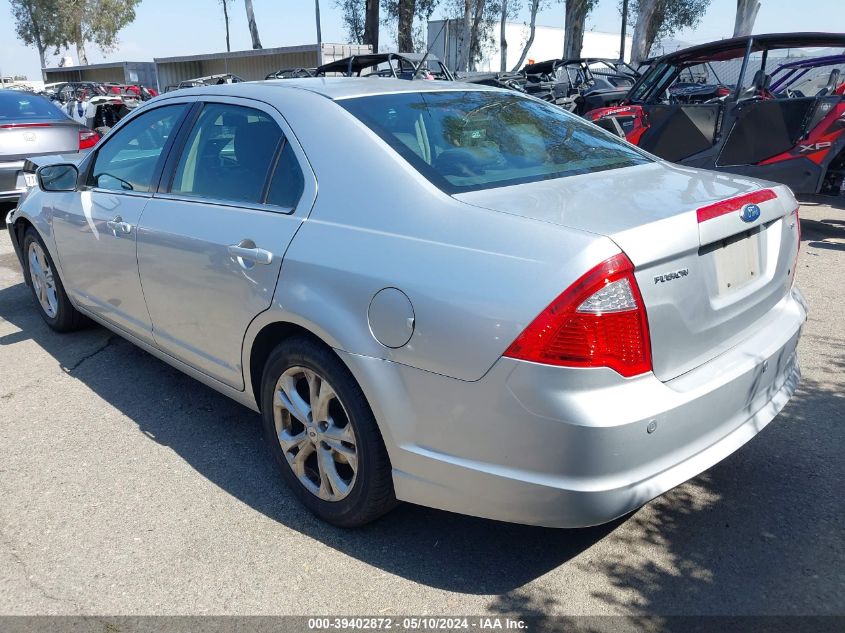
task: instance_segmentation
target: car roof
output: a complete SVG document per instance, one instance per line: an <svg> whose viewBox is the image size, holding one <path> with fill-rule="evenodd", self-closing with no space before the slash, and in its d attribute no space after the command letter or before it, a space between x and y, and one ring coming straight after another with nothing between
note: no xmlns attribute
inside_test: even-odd
<svg viewBox="0 0 845 633"><path fill-rule="evenodd" d="M504 91L493 87L457 82L447 82L432 80L408 80L374 77L317 77L313 78L278 79L230 84L226 84L190 89L190 94L214 94L234 96L249 94L271 98L279 90L305 90L335 100L382 94L455 91ZM171 96L179 95L181 91L166 93Z"/></svg>

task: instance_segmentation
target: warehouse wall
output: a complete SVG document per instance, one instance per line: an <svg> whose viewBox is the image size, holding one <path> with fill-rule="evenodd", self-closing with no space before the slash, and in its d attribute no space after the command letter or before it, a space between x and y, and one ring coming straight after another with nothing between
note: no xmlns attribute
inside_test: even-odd
<svg viewBox="0 0 845 633"><path fill-rule="evenodd" d="M176 58L164 58L156 60L159 85L162 92L168 86L177 84L184 80L211 75L230 73L238 76L247 81L262 80L269 74L283 68L313 68L321 64L355 54L370 53L371 46L336 44L323 44L321 52L316 45L310 45L260 51L243 51Z"/></svg>

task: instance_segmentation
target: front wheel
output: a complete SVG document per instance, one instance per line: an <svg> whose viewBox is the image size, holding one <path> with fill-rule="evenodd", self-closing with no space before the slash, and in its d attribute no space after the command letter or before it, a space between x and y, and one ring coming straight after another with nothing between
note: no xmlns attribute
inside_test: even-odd
<svg viewBox="0 0 845 633"><path fill-rule="evenodd" d="M33 228L29 228L24 235L23 246L25 274L27 275L34 298L39 309L39 313L48 326L57 332L66 332L78 329L86 324L86 318L74 308L67 295L53 261L41 238Z"/></svg>
<svg viewBox="0 0 845 633"><path fill-rule="evenodd" d="M372 521L396 506L389 459L374 417L363 393L348 369L328 347L310 338L303 337L286 340L272 352L265 366L262 381L262 413L266 441L287 484L305 506L321 519L342 527L356 527Z"/></svg>

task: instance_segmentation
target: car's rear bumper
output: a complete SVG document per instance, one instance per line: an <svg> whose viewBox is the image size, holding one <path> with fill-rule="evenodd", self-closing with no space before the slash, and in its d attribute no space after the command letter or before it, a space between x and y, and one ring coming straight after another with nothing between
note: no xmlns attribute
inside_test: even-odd
<svg viewBox="0 0 845 633"><path fill-rule="evenodd" d="M503 358L478 382L464 382L390 363L342 354L359 379L380 422L392 462L397 498L465 514L514 522L557 527L579 527L603 523L619 517L716 464L762 430L786 404L801 378L795 351L807 310L798 290L791 291L748 340L702 366L665 384L650 374L625 380L610 370L557 368Z"/></svg>

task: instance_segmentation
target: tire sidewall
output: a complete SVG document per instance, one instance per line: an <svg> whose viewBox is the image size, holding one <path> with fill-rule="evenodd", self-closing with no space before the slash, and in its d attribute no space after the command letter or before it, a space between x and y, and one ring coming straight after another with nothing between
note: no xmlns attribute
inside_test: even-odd
<svg viewBox="0 0 845 633"><path fill-rule="evenodd" d="M357 525L356 517L365 511L379 455L385 453L373 414L353 376L331 350L309 339L299 338L282 343L269 357L262 377L261 404L265 440L287 484L301 502L319 517L337 525ZM358 453L358 466L355 483L347 496L338 501L330 502L318 498L302 485L289 465L276 435L273 401L276 382L284 371L294 366L298 366L313 370L329 382L340 400L352 425Z"/></svg>
<svg viewBox="0 0 845 633"><path fill-rule="evenodd" d="M25 275L38 311L43 320L52 328L58 330L62 329L67 316L68 309L71 307L52 257L44 242L36 231L30 228L25 232L22 247ZM29 263L29 248L32 243L38 244L42 250L52 271L54 282L56 287L57 305L56 315L52 318L45 312L36 294Z"/></svg>

